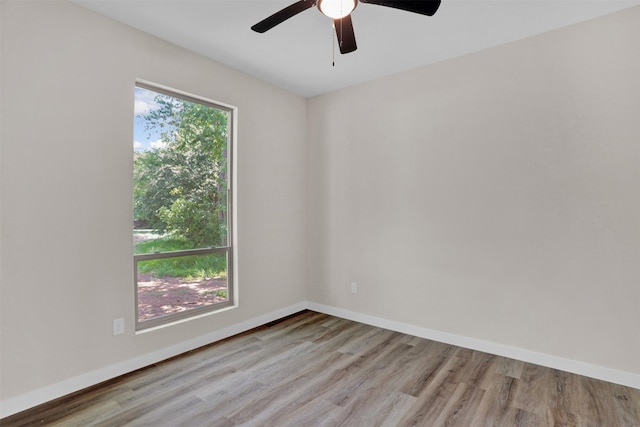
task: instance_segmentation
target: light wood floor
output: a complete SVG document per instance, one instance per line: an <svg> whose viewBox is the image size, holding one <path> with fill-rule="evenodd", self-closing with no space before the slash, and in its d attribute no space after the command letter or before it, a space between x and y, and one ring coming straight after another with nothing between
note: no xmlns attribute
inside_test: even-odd
<svg viewBox="0 0 640 427"><path fill-rule="evenodd" d="M54 425L65 426L328 426L579 426L640 427L640 391L551 369L414 337L306 310L291 317L225 340L2 420L2 426Z"/></svg>

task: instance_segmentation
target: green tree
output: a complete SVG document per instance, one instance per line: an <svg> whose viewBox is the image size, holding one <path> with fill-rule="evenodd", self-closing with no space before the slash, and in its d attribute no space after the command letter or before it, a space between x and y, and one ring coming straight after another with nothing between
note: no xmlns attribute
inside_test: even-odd
<svg viewBox="0 0 640 427"><path fill-rule="evenodd" d="M158 230L170 232L189 241L195 247L219 246L226 244L227 186L227 166L228 115L226 111L164 95L159 95L154 99L159 107L143 116L147 130L160 133L162 144L147 151L136 153L134 159L134 219Z"/></svg>

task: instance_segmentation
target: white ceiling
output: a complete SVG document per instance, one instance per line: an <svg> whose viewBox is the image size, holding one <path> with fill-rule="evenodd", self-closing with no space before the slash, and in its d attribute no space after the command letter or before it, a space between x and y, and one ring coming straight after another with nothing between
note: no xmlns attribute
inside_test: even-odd
<svg viewBox="0 0 640 427"><path fill-rule="evenodd" d="M334 33L331 20L314 8L309 9L263 34L250 31L251 26L297 0L73 0L77 3L116 20L306 97L327 93L338 89L520 39L607 14L640 4L640 0L444 0L437 13L430 17L361 2L352 14L358 50L346 55L335 54L335 66L332 66Z"/></svg>

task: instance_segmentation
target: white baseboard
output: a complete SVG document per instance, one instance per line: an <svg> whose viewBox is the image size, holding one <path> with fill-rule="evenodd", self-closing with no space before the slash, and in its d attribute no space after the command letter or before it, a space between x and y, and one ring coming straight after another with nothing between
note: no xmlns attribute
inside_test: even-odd
<svg viewBox="0 0 640 427"><path fill-rule="evenodd" d="M303 302L250 319L217 331L158 350L136 358L112 365L47 386L0 402L0 419L9 416L82 389L153 364L169 358L282 318L300 311L307 309L419 337L514 359L639 389L640 389L640 375L523 349L429 329L343 309L311 302Z"/></svg>
<svg viewBox="0 0 640 427"><path fill-rule="evenodd" d="M249 330L306 309L306 303L302 302L276 311L265 314L193 339L182 342L147 354L74 377L0 402L0 418L4 418L74 392L100 383L186 352Z"/></svg>
<svg viewBox="0 0 640 427"><path fill-rule="evenodd" d="M640 389L640 375L542 353L462 336L429 329L347 310L315 303L307 302L308 309L374 326L440 342L505 357L606 381L613 383Z"/></svg>

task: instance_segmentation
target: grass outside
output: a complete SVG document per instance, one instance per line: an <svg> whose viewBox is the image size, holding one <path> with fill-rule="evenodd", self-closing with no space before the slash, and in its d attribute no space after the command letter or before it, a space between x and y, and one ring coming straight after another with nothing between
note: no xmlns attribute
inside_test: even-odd
<svg viewBox="0 0 640 427"><path fill-rule="evenodd" d="M185 278L191 280L201 278L226 278L227 259L225 253L213 253L213 254L185 256L142 261L138 262L139 273L154 275L160 277L167 276ZM169 252L194 249L193 244L185 239L169 235L161 235L153 233L146 233L135 243L134 254L144 254L162 252Z"/></svg>

